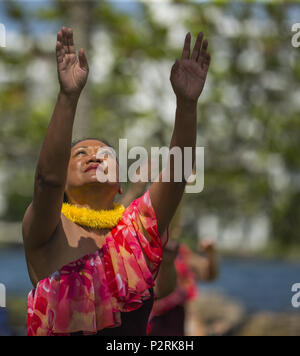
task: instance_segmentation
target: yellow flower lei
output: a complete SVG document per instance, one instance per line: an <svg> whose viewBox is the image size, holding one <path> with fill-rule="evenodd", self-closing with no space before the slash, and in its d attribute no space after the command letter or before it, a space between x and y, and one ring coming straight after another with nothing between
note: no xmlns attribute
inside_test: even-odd
<svg viewBox="0 0 300 356"><path fill-rule="evenodd" d="M104 228L111 229L117 225L122 216L125 209L123 205L120 205L114 202L114 209L108 210L95 210L66 203L63 203L61 210L65 217L77 224L94 228Z"/></svg>

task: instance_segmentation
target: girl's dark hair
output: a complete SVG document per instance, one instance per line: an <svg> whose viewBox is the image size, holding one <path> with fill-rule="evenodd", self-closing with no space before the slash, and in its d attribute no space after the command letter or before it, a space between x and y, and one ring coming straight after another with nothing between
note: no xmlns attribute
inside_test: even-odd
<svg viewBox="0 0 300 356"><path fill-rule="evenodd" d="M83 141L90 140L96 140L101 142L105 144L105 145L110 147L114 149L114 148L109 142L104 139L100 138L93 138L87 137L89 138L85 138L77 139L73 141L72 140L71 148L72 148L77 144Z"/></svg>
<svg viewBox="0 0 300 356"><path fill-rule="evenodd" d="M115 150L113 146L106 140L101 138L93 138L87 137L89 138L83 138L72 141L71 148L72 148L77 144L83 141L90 140L95 140L99 141L103 143L107 146L113 148ZM64 192L64 196L63 201L64 203L68 203L69 202L66 194Z"/></svg>

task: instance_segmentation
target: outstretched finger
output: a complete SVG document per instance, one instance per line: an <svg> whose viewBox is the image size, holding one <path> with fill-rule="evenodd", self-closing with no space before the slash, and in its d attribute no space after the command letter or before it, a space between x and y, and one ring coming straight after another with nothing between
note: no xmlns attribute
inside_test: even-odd
<svg viewBox="0 0 300 356"><path fill-rule="evenodd" d="M200 51L198 56L197 61L201 66L203 64L201 63L205 60L207 52L208 45L208 41L206 40L204 40L203 43L201 51Z"/></svg>
<svg viewBox="0 0 300 356"><path fill-rule="evenodd" d="M81 48L79 51L78 56L79 60L79 64L81 68L87 70L88 72L89 68L88 63L84 50Z"/></svg>
<svg viewBox="0 0 300 356"><path fill-rule="evenodd" d="M61 63L63 61L65 53L62 42L62 33L60 30L57 34L56 52L57 59L58 63Z"/></svg>
<svg viewBox="0 0 300 356"><path fill-rule="evenodd" d="M65 52L63 47L61 43L62 42L57 41L56 46L56 53L57 61L58 63L62 63L64 59Z"/></svg>
<svg viewBox="0 0 300 356"><path fill-rule="evenodd" d="M76 52L73 40L73 32L71 28L70 27L67 31L67 39L69 51L69 53L74 54L76 54Z"/></svg>
<svg viewBox="0 0 300 356"><path fill-rule="evenodd" d="M204 58L201 64L201 66L205 71L209 71L208 70L210 64L211 58L209 53L206 53Z"/></svg>
<svg viewBox="0 0 300 356"><path fill-rule="evenodd" d="M62 27L62 42L65 53L68 54L69 52L68 40L67 33L67 29L64 27Z"/></svg>
<svg viewBox="0 0 300 356"><path fill-rule="evenodd" d="M197 61L197 59L199 55L202 43L203 38L203 34L204 33L200 32L197 37L194 48L193 50L191 59L195 61Z"/></svg>
<svg viewBox="0 0 300 356"><path fill-rule="evenodd" d="M191 39L191 35L189 32L186 36L184 45L181 59L189 59L190 57L190 47Z"/></svg>
<svg viewBox="0 0 300 356"><path fill-rule="evenodd" d="M62 33L60 30L57 34L57 41L61 43L62 43Z"/></svg>

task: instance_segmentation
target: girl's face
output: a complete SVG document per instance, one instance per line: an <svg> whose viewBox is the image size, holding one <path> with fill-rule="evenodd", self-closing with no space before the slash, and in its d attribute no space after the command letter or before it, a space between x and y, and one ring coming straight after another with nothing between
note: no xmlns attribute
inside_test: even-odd
<svg viewBox="0 0 300 356"><path fill-rule="evenodd" d="M119 185L118 165L115 157L112 153L112 149L108 146L100 141L96 140L86 140L78 142L75 146L72 147L68 168L66 186L66 190L67 192L69 187L78 188L81 186L87 185L91 183L106 184L110 185L112 189L119 189ZM96 175L96 171L106 174L109 172L108 167L116 168L116 172L115 175L116 181L110 181L109 177L107 183L100 183ZM101 151L101 158L97 158L97 152L99 157Z"/></svg>

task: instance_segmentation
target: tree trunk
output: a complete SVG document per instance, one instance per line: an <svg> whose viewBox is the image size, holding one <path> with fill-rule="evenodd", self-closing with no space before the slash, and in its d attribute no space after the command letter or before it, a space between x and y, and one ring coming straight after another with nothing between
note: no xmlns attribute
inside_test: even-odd
<svg viewBox="0 0 300 356"><path fill-rule="evenodd" d="M89 60L89 56L91 45L91 36L92 20L91 22L94 3L95 2L87 0L83 1L79 0L75 0L67 2L67 20L74 33L74 40L77 52L80 48L84 48L86 54ZM76 115L73 133L73 138L76 139L86 137L88 134L90 111L91 105L88 93L89 84L87 84L81 95Z"/></svg>

